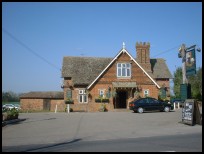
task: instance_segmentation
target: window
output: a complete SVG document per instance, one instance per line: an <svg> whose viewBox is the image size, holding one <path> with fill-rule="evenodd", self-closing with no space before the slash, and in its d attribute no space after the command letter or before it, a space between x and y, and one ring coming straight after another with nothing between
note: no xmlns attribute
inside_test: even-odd
<svg viewBox="0 0 204 154"><path fill-rule="evenodd" d="M129 63L118 63L117 66L117 77L131 77L131 64Z"/></svg>
<svg viewBox="0 0 204 154"><path fill-rule="evenodd" d="M71 90L67 90L67 98L71 98L70 99L72 98L72 91Z"/></svg>
<svg viewBox="0 0 204 154"><path fill-rule="evenodd" d="M104 98L105 97L104 93L104 89L99 89L99 96Z"/></svg>
<svg viewBox="0 0 204 154"><path fill-rule="evenodd" d="M138 103L141 104L147 103L146 102L146 100L144 99L140 99Z"/></svg>
<svg viewBox="0 0 204 154"><path fill-rule="evenodd" d="M166 97L166 90L167 92L166 87L161 87L160 91L159 96L161 99L165 99Z"/></svg>
<svg viewBox="0 0 204 154"><path fill-rule="evenodd" d="M79 92L79 102L82 103L87 103L88 102L87 97L86 91L83 89L84 90L80 89Z"/></svg>
<svg viewBox="0 0 204 154"><path fill-rule="evenodd" d="M159 104L159 101L153 98L149 98L148 101L149 99L149 103L158 104Z"/></svg>
<svg viewBox="0 0 204 154"><path fill-rule="evenodd" d="M149 96L149 90L144 90L144 95L145 97Z"/></svg>

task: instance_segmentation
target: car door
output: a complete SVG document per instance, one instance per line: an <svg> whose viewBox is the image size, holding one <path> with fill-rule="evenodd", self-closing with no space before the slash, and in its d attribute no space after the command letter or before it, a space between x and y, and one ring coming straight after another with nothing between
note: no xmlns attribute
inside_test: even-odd
<svg viewBox="0 0 204 154"><path fill-rule="evenodd" d="M149 98L150 106L151 106L151 110L162 110L162 105L160 101L156 99L152 98Z"/></svg>
<svg viewBox="0 0 204 154"><path fill-rule="evenodd" d="M147 98L143 99L145 100L145 105L144 106L145 110L149 111L153 110L153 106L152 103L151 98Z"/></svg>
<svg viewBox="0 0 204 154"><path fill-rule="evenodd" d="M147 104L148 106L146 98L141 98L143 99L138 100L136 106L135 104L136 108L137 109L141 107L145 110L147 110Z"/></svg>

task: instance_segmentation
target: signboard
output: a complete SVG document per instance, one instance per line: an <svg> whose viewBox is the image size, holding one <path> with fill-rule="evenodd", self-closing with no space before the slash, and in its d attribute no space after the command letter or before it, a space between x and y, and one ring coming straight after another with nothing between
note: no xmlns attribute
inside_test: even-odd
<svg viewBox="0 0 204 154"><path fill-rule="evenodd" d="M120 87L135 88L136 86L136 82L113 82L112 81L113 87L117 87L115 88Z"/></svg>
<svg viewBox="0 0 204 154"><path fill-rule="evenodd" d="M184 106L182 110L182 122L185 124L191 125L192 126L193 125L193 121L194 117L193 118L194 114L194 106L195 100L193 99L186 99L184 103Z"/></svg>
<svg viewBox="0 0 204 154"><path fill-rule="evenodd" d="M186 76L188 76L196 74L196 61L195 50L195 46L192 47L187 49L186 52L185 58L186 72Z"/></svg>

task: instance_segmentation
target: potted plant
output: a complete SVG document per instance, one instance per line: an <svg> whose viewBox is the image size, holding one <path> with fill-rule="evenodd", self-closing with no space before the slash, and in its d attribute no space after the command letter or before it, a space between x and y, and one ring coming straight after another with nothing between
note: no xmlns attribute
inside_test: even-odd
<svg viewBox="0 0 204 154"><path fill-rule="evenodd" d="M99 109L99 112L104 112L108 111L105 104L104 103L102 104L101 105Z"/></svg>
<svg viewBox="0 0 204 154"><path fill-rule="evenodd" d="M71 99L73 98L68 98L65 100L65 104L73 104L75 102Z"/></svg>
<svg viewBox="0 0 204 154"><path fill-rule="evenodd" d="M99 97L95 99L95 102L101 103L103 102L106 103L104 102L108 103L109 101L109 99L108 98L104 98L101 96L99 96Z"/></svg>

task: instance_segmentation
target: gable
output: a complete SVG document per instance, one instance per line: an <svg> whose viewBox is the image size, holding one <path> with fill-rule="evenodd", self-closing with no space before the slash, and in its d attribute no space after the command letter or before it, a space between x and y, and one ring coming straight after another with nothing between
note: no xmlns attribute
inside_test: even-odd
<svg viewBox="0 0 204 154"><path fill-rule="evenodd" d="M122 57L124 58L121 58L125 61L129 61L136 64L140 69L159 89L160 87L154 80L142 67L142 66L139 65L136 61L127 51L128 50L122 49L113 59L107 66L96 78L87 88L88 89L104 74L104 72L106 72L110 67L111 66L118 60ZM142 74L141 72L140 74Z"/></svg>
<svg viewBox="0 0 204 154"><path fill-rule="evenodd" d="M172 78L172 76L166 64L164 59L160 58L154 59L150 59L151 66L152 72L147 73L142 65L142 64L137 63L137 62L127 51L123 49L124 50L120 50L118 54L113 58L97 57L79 57L67 56L63 58L63 63L62 68L61 77L66 78L70 78L72 81L74 85L79 85L88 86L89 89L111 66L115 61L117 61L120 56L124 54L121 53L126 53L127 59L133 61L131 62L136 64L140 71L142 71L152 82L156 82L154 80L163 78L167 79ZM115 66L114 69L116 68Z"/></svg>

